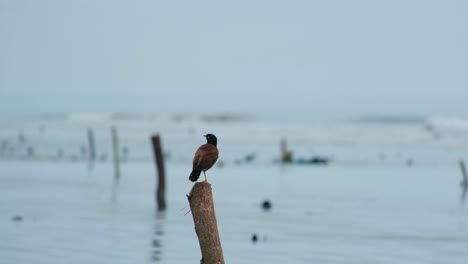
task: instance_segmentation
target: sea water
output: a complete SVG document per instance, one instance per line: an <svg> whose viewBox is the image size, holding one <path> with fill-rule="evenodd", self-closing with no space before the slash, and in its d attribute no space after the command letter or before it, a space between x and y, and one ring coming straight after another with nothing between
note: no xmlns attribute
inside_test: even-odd
<svg viewBox="0 0 468 264"><path fill-rule="evenodd" d="M466 119L455 117L396 118L380 117L353 118L328 122L273 120L241 115L75 114L5 118L0 123L0 263L181 263L198 262L201 256L186 196L192 186L188 178L191 168L191 160L197 147L204 142L203 133L217 134L220 157L217 165L207 172L213 191L218 226L225 259L228 263L410 263L465 263L468 258L468 209L464 203L460 182L462 178L458 163L460 159L468 160L468 123ZM160 133L166 158L167 198L168 209L157 213L155 200L156 172L150 139L153 133ZM112 160L111 127L117 127L121 156L121 179L115 181ZM280 164L280 143L283 139L293 154L293 164ZM95 136L97 159L89 162L88 128ZM320 156L328 161L327 165L308 164L301 161ZM261 203L267 199L272 205L271 210L262 210ZM254 234L259 239L255 242L251 241Z"/></svg>

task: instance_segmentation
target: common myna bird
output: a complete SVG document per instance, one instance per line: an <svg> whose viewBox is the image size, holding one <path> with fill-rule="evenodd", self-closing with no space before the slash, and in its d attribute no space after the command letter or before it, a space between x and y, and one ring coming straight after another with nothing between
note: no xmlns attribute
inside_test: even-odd
<svg viewBox="0 0 468 264"><path fill-rule="evenodd" d="M203 135L207 138L207 143L200 146L196 152L193 161L193 168L191 173L188 179L193 182L197 181L200 176L201 172L203 171L205 179L205 182L207 182L206 171L210 169L214 165L218 158L217 139L215 135L211 134Z"/></svg>

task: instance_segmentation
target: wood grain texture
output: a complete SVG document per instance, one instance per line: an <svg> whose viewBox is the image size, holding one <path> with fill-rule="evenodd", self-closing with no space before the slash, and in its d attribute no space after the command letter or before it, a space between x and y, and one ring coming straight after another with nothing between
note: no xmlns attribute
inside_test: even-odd
<svg viewBox="0 0 468 264"><path fill-rule="evenodd" d="M211 185L207 182L198 182L194 184L191 192L188 196L188 198L195 226L195 230L199 241L202 257L201 263L208 264L225 264L220 240L218 231L213 199Z"/></svg>

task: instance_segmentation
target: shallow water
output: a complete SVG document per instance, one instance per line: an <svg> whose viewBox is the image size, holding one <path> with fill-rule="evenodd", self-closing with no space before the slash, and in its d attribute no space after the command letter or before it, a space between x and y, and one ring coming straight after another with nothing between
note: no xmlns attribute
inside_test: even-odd
<svg viewBox="0 0 468 264"><path fill-rule="evenodd" d="M268 167L248 165L217 168L210 172L219 227L225 258L228 262L247 263L293 261L297 263L464 263L468 257L466 249L468 242L468 209L459 201L458 170L443 168L360 168L338 167L319 168L303 166L274 166ZM153 197L155 180L152 163L130 164L123 166L123 176L118 185L114 186L111 166L99 165L90 174L82 164L74 163L55 164L47 166L33 162L3 162L0 190L1 233L0 248L3 263L129 263L184 263L196 261L201 257L190 213L184 216L188 209L185 195L192 186L186 179L186 168L168 163L168 211L162 214L156 213ZM267 197L273 204L272 211L264 212L259 205ZM259 242L251 243L252 234L258 234ZM23 221L12 221L15 215L21 215Z"/></svg>
<svg viewBox="0 0 468 264"><path fill-rule="evenodd" d="M229 263L465 263L468 258L468 208L461 202L460 173L457 163L458 158L466 156L467 137L456 129L440 129L443 138L434 141L419 124L391 125L345 124L320 125L314 124L274 124L258 122L236 123L173 123L167 120L162 129L164 148L170 155L166 161L168 211L157 214L154 198L155 172L148 136L155 128L146 122L117 122L123 144L130 147L129 161L122 163L122 176L118 184L114 182L112 164L107 160L96 162L91 169L83 159L45 159L45 154L53 154L58 145L66 153L79 153L79 146L85 142L86 127L92 126L95 130L100 152L109 152L108 128L112 122L52 121L48 120L44 134L30 129L40 123L18 123L3 126L0 135L11 143L20 129L29 144L35 147L34 157L24 157L19 149L15 155L1 157L0 166L0 263L186 263L200 261L200 251L191 216L185 196L193 184L187 180L191 167L191 155L203 139L199 135L204 125L219 135L222 166L216 166L207 173L212 185L219 228L225 260ZM292 165L283 166L271 161L278 157L278 140L288 135L289 145L299 155L326 154L334 157L329 166ZM260 203L267 198L274 204L270 211L261 210ZM249 164L241 158L252 152L256 153L256 159ZM254 233L260 238L256 244L250 240ZM408 166L407 157L414 159L414 165Z"/></svg>

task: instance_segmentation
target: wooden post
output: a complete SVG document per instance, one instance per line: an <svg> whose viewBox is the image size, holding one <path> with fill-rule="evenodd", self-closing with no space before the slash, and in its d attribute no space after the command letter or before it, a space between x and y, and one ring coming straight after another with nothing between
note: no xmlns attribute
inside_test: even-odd
<svg viewBox="0 0 468 264"><path fill-rule="evenodd" d="M117 182L120 178L120 162L119 147L118 140L117 131L116 127L112 127L111 131L112 135L113 156L113 157L115 173L115 179Z"/></svg>
<svg viewBox="0 0 468 264"><path fill-rule="evenodd" d="M467 199L466 198L468 187L468 178L464 162L463 160L460 160L459 163L462 172L462 176L463 178L460 184L460 185L462 189L461 201L463 202Z"/></svg>
<svg viewBox="0 0 468 264"><path fill-rule="evenodd" d="M161 135L157 134L151 137L157 169L158 174L156 194L156 198L159 212L160 211L164 211L166 209L165 192L165 176L164 159L161 144L160 136Z"/></svg>
<svg viewBox="0 0 468 264"><path fill-rule="evenodd" d="M88 128L87 131L88 142L89 148L89 159L90 163L94 162L96 158L96 150L94 136L93 130L90 128Z"/></svg>
<svg viewBox="0 0 468 264"><path fill-rule="evenodd" d="M462 173L463 179L462 183L463 181L465 185L468 184L468 178L464 162L465 161L461 160L460 159L459 163Z"/></svg>
<svg viewBox="0 0 468 264"><path fill-rule="evenodd" d="M286 139L282 138L280 143L281 155L281 162L284 163L291 163L292 161L292 153L287 147L287 143Z"/></svg>
<svg viewBox="0 0 468 264"><path fill-rule="evenodd" d="M189 195L187 196L189 201L190 207L194 221L195 229L199 242L202 256L200 263L205 264L225 264L220 240L218 231L211 186L208 182L196 182L194 185Z"/></svg>

